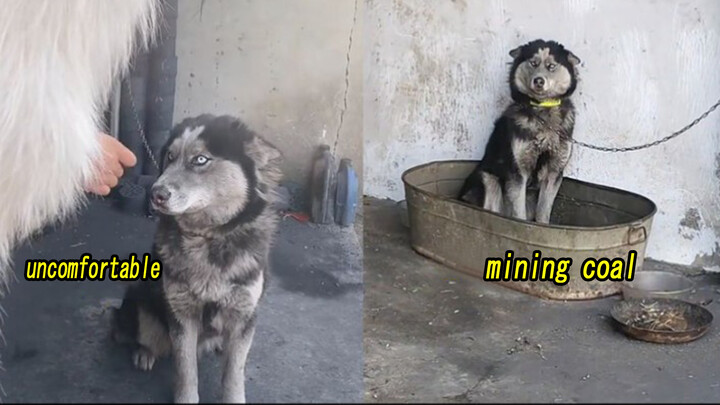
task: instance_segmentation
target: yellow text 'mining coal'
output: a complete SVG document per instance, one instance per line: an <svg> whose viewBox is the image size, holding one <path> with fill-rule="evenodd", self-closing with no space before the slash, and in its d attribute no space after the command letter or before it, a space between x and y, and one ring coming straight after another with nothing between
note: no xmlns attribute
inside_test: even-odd
<svg viewBox="0 0 720 405"><path fill-rule="evenodd" d="M484 281L551 281L557 285L564 285L569 282L568 271L572 263L572 259L568 258L562 258L558 259L550 258L541 258L541 251L535 251L532 260L524 258L513 258L513 251L510 250L506 252L506 258L503 264L503 259L499 258L488 258L486 262L484 277Z"/></svg>
<svg viewBox="0 0 720 405"><path fill-rule="evenodd" d="M542 258L539 250L534 251L532 259L520 258L513 258L513 250L507 250L506 259L496 258L487 258L484 275L484 281L550 281L559 286L566 285L569 280L568 272L572 262L572 258ZM634 277L637 253L634 249L628 253L627 261L622 258L609 259L605 258L587 258L582 265L581 278L585 281L621 281L625 280L632 281Z"/></svg>

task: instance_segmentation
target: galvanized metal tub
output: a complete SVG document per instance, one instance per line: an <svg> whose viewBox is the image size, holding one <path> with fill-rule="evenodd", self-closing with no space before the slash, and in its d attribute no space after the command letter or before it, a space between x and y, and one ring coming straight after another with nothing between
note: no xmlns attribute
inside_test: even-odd
<svg viewBox="0 0 720 405"><path fill-rule="evenodd" d="M512 250L515 257L532 258L534 250L540 250L543 258L572 258L572 264L568 270L569 282L561 286L549 281L498 281L501 285L540 297L559 300L583 300L613 295L621 292L621 282L609 281L586 281L581 278L582 263L588 258L627 258L631 249L637 252L636 272L642 270L647 241L656 209L655 204L647 198L630 192L568 178L564 179L553 208L550 224L546 225L505 217L457 200L456 196L466 178L478 162L470 160L438 161L411 168L402 174L407 202L412 248L417 252L454 269L482 278L487 258L505 258L506 250Z"/></svg>

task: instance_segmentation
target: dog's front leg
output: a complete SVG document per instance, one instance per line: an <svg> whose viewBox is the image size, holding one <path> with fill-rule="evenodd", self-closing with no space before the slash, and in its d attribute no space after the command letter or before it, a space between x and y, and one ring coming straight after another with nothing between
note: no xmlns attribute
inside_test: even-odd
<svg viewBox="0 0 720 405"><path fill-rule="evenodd" d="M172 325L170 333L171 337L175 367L175 382L174 399L176 403L199 403L198 384L198 376L197 355L199 320L190 318L185 318L179 320Z"/></svg>
<svg viewBox="0 0 720 405"><path fill-rule="evenodd" d="M484 193L484 199L483 208L490 211L500 214L502 211L502 189L500 181L497 177L488 173L482 173L482 178Z"/></svg>
<svg viewBox="0 0 720 405"><path fill-rule="evenodd" d="M525 220L527 216L526 207L526 195L527 177L522 175L517 175L507 180L505 190L506 197L509 209L509 215L514 218Z"/></svg>
<svg viewBox="0 0 720 405"><path fill-rule="evenodd" d="M538 223L549 224L551 214L553 205L561 184L563 176L562 172L549 172L540 183L540 187L536 212L536 220Z"/></svg>
<svg viewBox="0 0 720 405"><path fill-rule="evenodd" d="M224 360L223 387L223 403L245 403L245 366L250 347L253 339L255 328L254 322L254 317L251 318L245 322L238 322L232 329L227 332L225 345Z"/></svg>

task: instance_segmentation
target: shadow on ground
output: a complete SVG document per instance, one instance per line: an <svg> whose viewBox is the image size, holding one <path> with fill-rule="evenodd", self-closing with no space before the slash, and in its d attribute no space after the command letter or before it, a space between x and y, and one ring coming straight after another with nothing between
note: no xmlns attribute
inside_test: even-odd
<svg viewBox="0 0 720 405"><path fill-rule="evenodd" d="M58 230L53 230L18 251L15 257L17 279L2 304L7 313L3 330L7 343L2 351L4 371L0 378L8 402L164 402L172 400L172 372L169 359L160 362L149 374L132 368L129 351L112 343L109 338L109 307L119 304L125 282L26 281L23 276L25 259L78 259L85 252L97 259L116 255L126 260L130 253L149 253L155 225L151 219L119 213L108 200L91 202L78 220ZM353 230L296 223L293 219L285 219L279 231L272 258L273 267L268 292L260 306L257 330L247 365L247 399L251 402L356 402L362 400L362 272L360 244ZM220 361L209 355L200 362L200 399L204 402L215 402L220 400Z"/></svg>
<svg viewBox="0 0 720 405"><path fill-rule="evenodd" d="M615 330L608 312L618 297L582 302L561 302L538 299L451 270L414 253L409 244L408 230L400 224L398 208L394 202L367 199L364 206L365 326L365 384L367 401L480 402L719 402L720 398L720 331L715 324L701 340L683 345L659 345L632 340ZM700 294L713 300L706 307L719 319L720 311L720 277L707 275L698 278Z"/></svg>

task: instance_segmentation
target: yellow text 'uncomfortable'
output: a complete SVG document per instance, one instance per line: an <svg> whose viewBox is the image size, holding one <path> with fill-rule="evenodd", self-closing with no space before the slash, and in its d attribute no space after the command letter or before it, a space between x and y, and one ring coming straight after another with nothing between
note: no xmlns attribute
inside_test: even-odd
<svg viewBox="0 0 720 405"><path fill-rule="evenodd" d="M139 261L136 254L131 254L127 260L118 260L118 256L114 255L108 260L93 260L91 254L83 254L80 260L27 260L25 267L25 278L31 281L64 280L71 281L94 280L103 280L107 277L111 280L156 280L160 278L162 273L162 263L156 260L152 260L149 254L145 254L143 260Z"/></svg>

